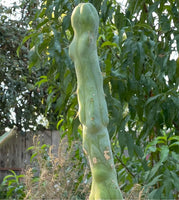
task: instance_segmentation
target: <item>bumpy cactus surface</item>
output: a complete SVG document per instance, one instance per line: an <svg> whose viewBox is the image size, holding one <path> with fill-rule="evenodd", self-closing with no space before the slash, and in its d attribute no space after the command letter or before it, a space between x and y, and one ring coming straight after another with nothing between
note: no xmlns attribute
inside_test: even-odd
<svg viewBox="0 0 179 200"><path fill-rule="evenodd" d="M69 51L70 56L75 64L77 79L77 92L79 107L79 119L83 126L83 148L89 160L92 173L92 185L89 200L106 199L123 199L118 184L110 143L107 126L109 120L107 106L103 89L103 79L99 64L96 42L98 31L99 18L96 10L91 3L80 3L74 10L72 14L71 20L74 33L74 37L72 43L70 44Z"/></svg>

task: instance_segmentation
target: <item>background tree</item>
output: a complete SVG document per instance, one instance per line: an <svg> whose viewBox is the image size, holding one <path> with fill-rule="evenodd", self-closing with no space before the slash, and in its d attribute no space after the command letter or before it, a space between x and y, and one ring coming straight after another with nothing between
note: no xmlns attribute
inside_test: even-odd
<svg viewBox="0 0 179 200"><path fill-rule="evenodd" d="M40 114L44 113L45 108L41 101L42 100L41 96L45 97L45 90L41 89L37 89L35 85L38 79L45 71L44 69L40 68L34 68L29 72L28 65L28 56L29 42L26 42L21 49L21 51L18 56L16 52L19 45L20 45L28 30L28 25L30 21L34 16L37 5L37 1L23 1L18 4L14 3L13 5L8 7L1 5L0 8L0 66L1 64L0 76L0 135L4 133L6 127L11 128L15 125L19 131L23 133L27 131L36 129L37 125L37 119Z"/></svg>
<svg viewBox="0 0 179 200"><path fill-rule="evenodd" d="M133 1L128 1L125 8L121 7L116 1L98 0L89 0L95 6L100 16L100 21L99 36L97 42L101 69L103 73L104 83L104 88L108 105L110 121L108 128L115 157L116 167L121 188L125 192L130 191L134 184L137 183L148 192L150 199L164 198L173 199L177 198L179 190L179 162L178 150L179 140L179 92L178 88L179 78L179 65L176 61L178 56L179 48L179 5L178 1L173 0L163 1L143 0ZM70 16L74 7L81 2L88 2L79 0L71 1L47 0L40 3L35 12L34 18L30 23L28 28L29 32L22 42L29 43L29 69L39 71L41 68L41 73L36 73L38 80L36 84L35 91L39 90L43 91L42 96L33 95L38 98L39 107L46 106L44 114L48 120L51 127L55 127L60 130L69 137L69 142L73 139L79 139L81 134L81 127L77 116L76 79L73 65L68 54L68 47L73 37L73 33L70 22ZM22 54L21 50L17 53Z"/></svg>

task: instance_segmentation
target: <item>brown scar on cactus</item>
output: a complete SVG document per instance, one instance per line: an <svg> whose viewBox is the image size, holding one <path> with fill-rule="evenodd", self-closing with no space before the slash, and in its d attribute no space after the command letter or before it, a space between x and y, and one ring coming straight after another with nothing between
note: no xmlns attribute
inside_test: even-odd
<svg viewBox="0 0 179 200"><path fill-rule="evenodd" d="M110 153L109 150L105 150L107 151L104 151L104 156L107 161L108 159L109 161L110 157L108 154Z"/></svg>
<svg viewBox="0 0 179 200"><path fill-rule="evenodd" d="M96 164L97 164L97 158L95 157L93 157L93 163Z"/></svg>

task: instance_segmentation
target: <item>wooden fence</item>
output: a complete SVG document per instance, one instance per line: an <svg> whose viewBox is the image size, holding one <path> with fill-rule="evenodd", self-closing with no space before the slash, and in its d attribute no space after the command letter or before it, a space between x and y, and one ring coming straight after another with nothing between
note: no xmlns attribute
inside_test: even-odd
<svg viewBox="0 0 179 200"><path fill-rule="evenodd" d="M29 164L32 153L31 151L26 151L29 147L33 145L33 135L29 133L24 136L23 136L19 134L14 134L9 140L9 141L0 147L0 183L6 175L10 173L9 170L12 170L19 174L24 170L27 164ZM60 137L60 136L58 131L45 131L41 132L37 132L40 137L41 144L46 144L53 145L53 153L57 155Z"/></svg>

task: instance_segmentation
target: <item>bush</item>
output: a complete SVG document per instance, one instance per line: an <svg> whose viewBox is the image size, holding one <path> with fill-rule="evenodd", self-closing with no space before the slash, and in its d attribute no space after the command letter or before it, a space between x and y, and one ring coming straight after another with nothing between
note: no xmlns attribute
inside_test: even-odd
<svg viewBox="0 0 179 200"><path fill-rule="evenodd" d="M13 174L5 176L1 184L0 185L0 199L15 199L15 200L19 199L23 199L25 196L25 192L24 194L25 187L23 181L21 181L24 176L25 175L18 175L13 171L11 170L9 171Z"/></svg>
<svg viewBox="0 0 179 200"><path fill-rule="evenodd" d="M32 150L31 164L26 171L24 179L26 187L25 192L25 199L80 199L85 199L89 196L90 186L91 181L90 176L89 165L88 165L82 150L82 146L80 142L72 142L70 146L66 138L63 138L59 146L58 156L56 156L52 153L53 147L46 145L47 144L41 145L40 142L39 137L34 137L34 145L27 150Z"/></svg>

